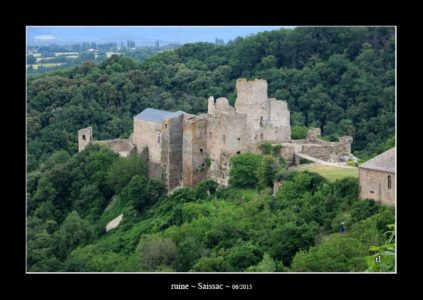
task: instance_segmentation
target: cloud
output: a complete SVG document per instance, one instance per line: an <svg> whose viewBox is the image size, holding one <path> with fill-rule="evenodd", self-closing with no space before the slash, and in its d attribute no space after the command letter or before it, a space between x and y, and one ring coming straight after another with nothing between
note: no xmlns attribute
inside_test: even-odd
<svg viewBox="0 0 423 300"><path fill-rule="evenodd" d="M45 41L50 40L55 40L56 38L55 36L51 35L37 35L32 39L37 40Z"/></svg>

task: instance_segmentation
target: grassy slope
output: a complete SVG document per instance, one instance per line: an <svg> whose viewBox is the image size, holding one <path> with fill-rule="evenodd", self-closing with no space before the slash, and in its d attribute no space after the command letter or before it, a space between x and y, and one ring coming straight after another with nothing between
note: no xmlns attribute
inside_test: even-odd
<svg viewBox="0 0 423 300"><path fill-rule="evenodd" d="M307 164L309 165L300 166L294 169L299 171L308 170L311 172L314 172L318 173L329 180L332 181L346 177L351 177L358 178L358 168L345 168L330 166L314 164Z"/></svg>

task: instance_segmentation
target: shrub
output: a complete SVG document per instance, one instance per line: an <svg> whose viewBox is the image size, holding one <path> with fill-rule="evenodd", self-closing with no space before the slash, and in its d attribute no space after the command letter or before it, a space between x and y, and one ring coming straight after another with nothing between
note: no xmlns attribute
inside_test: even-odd
<svg viewBox="0 0 423 300"><path fill-rule="evenodd" d="M276 270L276 264L272 257L266 253L264 253L262 261L258 264L253 266L248 267L246 271L249 272L275 272Z"/></svg>
<svg viewBox="0 0 423 300"><path fill-rule="evenodd" d="M191 237L187 237L187 238L181 241L178 245L176 258L174 264L177 272L186 272L190 270L199 259L206 251L203 244L195 238Z"/></svg>
<svg viewBox="0 0 423 300"><path fill-rule="evenodd" d="M280 155L281 151L283 147L282 145L278 144L276 145L274 145L272 149L272 152L274 156L276 156Z"/></svg>
<svg viewBox="0 0 423 300"><path fill-rule="evenodd" d="M348 159L347 164L352 167L357 167L358 164L354 161L353 160L349 160Z"/></svg>
<svg viewBox="0 0 423 300"><path fill-rule="evenodd" d="M280 225L273 230L271 234L271 240L269 241L272 245L270 254L277 259L282 260L283 264L287 266L290 265L292 258L298 250L303 249L307 249L314 244L314 238L319 230L319 226L314 221L308 224L298 225L293 222L288 222Z"/></svg>
<svg viewBox="0 0 423 300"><path fill-rule="evenodd" d="M297 126L295 125L291 127L291 138L294 139L305 139L307 135L309 128L305 126Z"/></svg>
<svg viewBox="0 0 423 300"><path fill-rule="evenodd" d="M176 190L169 196L170 200L174 202L179 203L191 202L197 200L197 192L189 188L184 187Z"/></svg>
<svg viewBox="0 0 423 300"><path fill-rule="evenodd" d="M355 272L366 271L367 265L365 258L366 250L366 246L356 239L347 237L338 233L335 233L323 241L319 246L313 247L308 251L300 251L294 256L291 268L292 271L301 272Z"/></svg>
<svg viewBox="0 0 423 300"><path fill-rule="evenodd" d="M272 144L268 143L263 143L259 145L259 148L262 153L263 154L267 155L272 153Z"/></svg>
<svg viewBox="0 0 423 300"><path fill-rule="evenodd" d="M230 161L231 165L230 172L229 184L234 187L245 188L256 188L258 181L257 171L262 161L262 156L260 155L246 152L239 155L233 156Z"/></svg>
<svg viewBox="0 0 423 300"><path fill-rule="evenodd" d="M259 263L264 253L255 245L248 243L244 243L231 248L225 260L227 264L227 270L229 271L236 272L245 271L246 268L252 265L255 265Z"/></svg>
<svg viewBox="0 0 423 300"><path fill-rule="evenodd" d="M141 270L146 271L155 271L159 267L165 267L171 265L174 260L176 256L177 250L175 243L171 239L165 238L155 238L149 237L151 238L141 239L138 247L139 259L140 257L139 263Z"/></svg>
<svg viewBox="0 0 423 300"><path fill-rule="evenodd" d="M353 204L351 212L351 215L353 222L357 222L365 219L379 212L380 207L381 206L374 201L369 199L365 199L363 200L359 200Z"/></svg>
<svg viewBox="0 0 423 300"><path fill-rule="evenodd" d="M277 163L273 157L269 155L265 155L263 158L261 163L257 171L258 183L259 188L261 189L267 187L273 187L273 183L278 170L278 166Z"/></svg>
<svg viewBox="0 0 423 300"><path fill-rule="evenodd" d="M192 267L191 271L196 272L225 272L226 270L224 264L224 257L220 256L210 256L212 257L207 256L203 257L197 261L197 263Z"/></svg>
<svg viewBox="0 0 423 300"><path fill-rule="evenodd" d="M113 162L108 173L108 182L115 192L117 193L131 180L133 176L138 175L142 177L147 177L147 167L144 161L137 155L133 155L127 158L121 157Z"/></svg>
<svg viewBox="0 0 423 300"><path fill-rule="evenodd" d="M200 182L196 187L196 197L199 199L204 199L208 197L209 195L213 195L216 191L218 187L218 183L216 181L212 180L207 180Z"/></svg>

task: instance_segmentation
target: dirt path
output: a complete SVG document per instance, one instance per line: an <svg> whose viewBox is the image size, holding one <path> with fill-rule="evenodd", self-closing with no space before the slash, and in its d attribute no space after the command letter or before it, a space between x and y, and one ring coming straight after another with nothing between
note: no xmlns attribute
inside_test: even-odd
<svg viewBox="0 0 423 300"><path fill-rule="evenodd" d="M356 168L354 167L346 165L346 163L339 163L329 162L313 157L303 153L296 153L294 154L300 157L314 162L317 164L319 164L331 166L345 168Z"/></svg>

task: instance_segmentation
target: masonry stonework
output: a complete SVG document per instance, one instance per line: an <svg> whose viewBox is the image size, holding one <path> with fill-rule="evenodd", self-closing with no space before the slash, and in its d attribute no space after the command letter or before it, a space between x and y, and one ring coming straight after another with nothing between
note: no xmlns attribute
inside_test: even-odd
<svg viewBox="0 0 423 300"><path fill-rule="evenodd" d="M127 157L135 153L136 153L136 148L132 141L129 139L116 139L112 140L109 140L93 141L93 143L104 145L109 148L113 151L119 154L119 155L123 157Z"/></svg>
<svg viewBox="0 0 423 300"><path fill-rule="evenodd" d="M319 139L321 129L311 130L306 140L291 140L290 114L287 102L268 97L268 85L266 81L258 79L250 81L242 78L236 81L237 97L234 107L230 106L227 98L222 97L215 99L211 96L208 100L208 110L206 114L194 115L180 111L174 113L148 108L134 117L133 133L129 139L120 139L105 141L95 141L126 157L135 153L145 159L148 164L150 178L165 181L170 191L179 186L193 186L207 178L215 179L220 185L227 185L229 177L230 157L245 152L259 152L258 147L261 143L266 142L283 145L281 152L289 167L295 163L295 153L303 152L321 159L332 161L338 161L352 157L351 152L352 137L341 137L339 143L326 142ZM79 150L82 151L92 139L92 129L89 127L78 131Z"/></svg>
<svg viewBox="0 0 423 300"><path fill-rule="evenodd" d="M248 81L245 79L240 79L236 81L237 97L235 105L236 112L247 115L247 125L249 133L249 143L255 143L265 141L274 141L283 142L290 141L291 132L290 123L290 113L287 106L287 102L274 99L268 99L267 91L268 85L266 80L258 80Z"/></svg>
<svg viewBox="0 0 423 300"><path fill-rule="evenodd" d="M394 147L365 162L359 166L360 199L372 199L383 204L391 206L395 206L396 194L396 148Z"/></svg>
<svg viewBox="0 0 423 300"><path fill-rule="evenodd" d="M359 168L360 197L360 198L365 199L371 199L377 202L391 206L395 206L395 173L386 172L374 170Z"/></svg>
<svg viewBox="0 0 423 300"><path fill-rule="evenodd" d="M161 168L161 153L162 155L161 146L161 124L153 122L136 119L134 119L134 133L133 140L139 154L146 148L148 149L148 155L147 160L149 171L149 177L153 179L160 180L162 179Z"/></svg>
<svg viewBox="0 0 423 300"><path fill-rule="evenodd" d="M182 166L183 144L183 116L182 114L173 118L166 119L162 124L161 132L163 132L162 139L162 155L161 159L162 169L162 173L164 176L164 181L167 182L169 190L176 187L181 184L182 178Z"/></svg>
<svg viewBox="0 0 423 300"><path fill-rule="evenodd" d="M202 180L206 178L207 172L207 160L208 156L207 147L207 119L204 115L196 116L186 114L184 119L183 126L183 176L182 174L183 181L183 185L188 186L194 186Z"/></svg>
<svg viewBox="0 0 423 300"><path fill-rule="evenodd" d="M83 151L88 144L89 144L92 139L92 127L89 127L81 129L78 132L78 148L79 152Z"/></svg>

